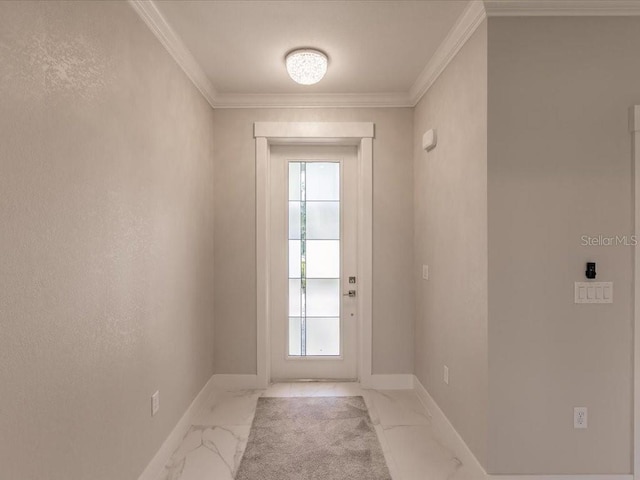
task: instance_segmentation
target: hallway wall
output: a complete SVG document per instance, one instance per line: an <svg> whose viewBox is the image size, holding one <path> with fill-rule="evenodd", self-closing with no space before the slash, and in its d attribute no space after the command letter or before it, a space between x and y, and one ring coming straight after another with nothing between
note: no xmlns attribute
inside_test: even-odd
<svg viewBox="0 0 640 480"><path fill-rule="evenodd" d="M487 24L485 20L465 44L415 108L414 132L415 210L415 258L414 279L416 287L415 373L481 463L485 465L487 448L488 386L487 193ZM422 150L422 135L430 128L437 129L438 145L430 153ZM422 280L422 264L429 265L429 280ZM449 369L449 385L443 382L445 364Z"/></svg>
<svg viewBox="0 0 640 480"><path fill-rule="evenodd" d="M490 473L527 474L630 473L632 450L632 248L628 246L584 246L582 236L603 237L632 235L632 200L631 139L626 118L629 106L640 103L640 17L539 18L490 18L489 25L489 341L490 395L489 466ZM574 281L585 281L585 262L597 261L598 281L614 281L613 305L574 305ZM573 406L586 406L589 410L588 430L573 429Z"/></svg>
<svg viewBox="0 0 640 480"><path fill-rule="evenodd" d="M20 480L108 480L137 478L213 372L213 264L212 109L141 20L126 2L4 2L0 2L0 267L0 478ZM160 413L150 418L150 395L160 389Z"/></svg>
<svg viewBox="0 0 640 480"><path fill-rule="evenodd" d="M411 147L412 131L412 108L356 109L352 108L318 109L215 109L214 116L216 233L215 250L215 315L216 321L215 356L216 373L243 374L256 373L255 196L255 141L253 137L253 123L259 121L366 121L375 123L374 155L373 222L373 374L413 373L413 350L414 300L412 274L414 269L412 250L413 222L412 188L413 176Z"/></svg>

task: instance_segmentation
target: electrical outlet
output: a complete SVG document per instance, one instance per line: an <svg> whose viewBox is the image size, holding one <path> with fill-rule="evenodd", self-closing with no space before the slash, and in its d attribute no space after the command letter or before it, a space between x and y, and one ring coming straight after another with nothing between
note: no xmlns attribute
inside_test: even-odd
<svg viewBox="0 0 640 480"><path fill-rule="evenodd" d="M444 383L448 385L449 383L449 370L448 366L444 365L443 373L443 377Z"/></svg>
<svg viewBox="0 0 640 480"><path fill-rule="evenodd" d="M429 266L427 265L422 265L422 277L424 280L428 280L429 278Z"/></svg>
<svg viewBox="0 0 640 480"><path fill-rule="evenodd" d="M159 391L157 391L152 395L151 400L151 415L154 416L158 413L160 406Z"/></svg>
<svg viewBox="0 0 640 480"><path fill-rule="evenodd" d="M574 429L584 429L588 428L588 415L587 407L574 407Z"/></svg>

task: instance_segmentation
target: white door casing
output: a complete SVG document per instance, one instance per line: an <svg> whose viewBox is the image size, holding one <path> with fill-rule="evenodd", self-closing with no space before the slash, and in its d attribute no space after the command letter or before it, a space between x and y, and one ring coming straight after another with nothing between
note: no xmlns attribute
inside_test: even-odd
<svg viewBox="0 0 640 480"><path fill-rule="evenodd" d="M271 353L270 339L271 327L270 308L271 278L270 251L271 211L270 199L271 145L355 145L357 149L357 270L358 286L357 309L358 378L365 387L371 383L372 357L372 228L373 148L374 124L369 122L255 122L254 127L254 136L256 140L256 248L257 342L257 385L265 388L271 380L270 361Z"/></svg>
<svg viewBox="0 0 640 480"><path fill-rule="evenodd" d="M634 334L634 383L633 458L633 475L636 480L640 480L640 256L637 250L639 246L633 246L633 274L634 292L633 296L634 306L634 320L633 324ZM636 239L640 239L640 104L629 108L629 127L632 137L632 170L633 174L632 185L634 219L633 231Z"/></svg>

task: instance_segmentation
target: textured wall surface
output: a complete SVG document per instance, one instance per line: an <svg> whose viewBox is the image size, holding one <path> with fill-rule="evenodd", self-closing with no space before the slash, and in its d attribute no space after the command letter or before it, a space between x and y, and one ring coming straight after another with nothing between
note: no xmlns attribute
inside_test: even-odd
<svg viewBox="0 0 640 480"><path fill-rule="evenodd" d="M488 379L487 206L487 29L485 21L468 41L416 107L414 127L415 183L415 260L414 279L416 283L415 369L417 377L434 398L482 464L486 461ZM422 135L430 128L437 128L438 143L435 149L427 153L422 148ZM429 281L422 280L421 264L429 264ZM450 382L447 386L443 381L444 364L449 367Z"/></svg>
<svg viewBox="0 0 640 480"><path fill-rule="evenodd" d="M374 140L373 259L373 373L413 373L413 321L414 301L412 275L413 268L412 241L413 231L412 176L412 109L399 109L221 109L214 112L216 231L215 254L215 312L216 324L215 355L216 373L252 374L256 371L255 198L255 141L253 137L253 123L257 121L342 121L375 122L377 135Z"/></svg>
<svg viewBox="0 0 640 480"><path fill-rule="evenodd" d="M583 247L581 236L631 235L631 138L626 120L629 106L640 103L640 18L558 18L492 18L489 22L489 265L490 407L489 468L492 473L527 474L629 473L631 469L632 438L632 249L624 246ZM598 262L598 280L615 282L613 305L574 305L573 282L583 281L586 261ZM573 406L589 407L589 429L573 430Z"/></svg>
<svg viewBox="0 0 640 480"><path fill-rule="evenodd" d="M93 480L136 479L213 371L212 324L213 302L213 214L212 109L126 2L0 2L0 326L0 477L15 480ZM150 417L150 395L159 388L162 406L157 417Z"/></svg>

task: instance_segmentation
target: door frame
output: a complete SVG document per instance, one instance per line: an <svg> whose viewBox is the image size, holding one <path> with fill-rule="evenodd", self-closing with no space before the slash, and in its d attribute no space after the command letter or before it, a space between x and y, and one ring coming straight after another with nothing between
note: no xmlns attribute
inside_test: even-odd
<svg viewBox="0 0 640 480"><path fill-rule="evenodd" d="M357 374L362 385L367 386L371 383L372 361L372 304L373 208L373 152L374 122L257 122L253 124L256 149L256 277L257 323L257 379L259 387L267 388L271 380L270 355L271 347L270 290L270 172L271 168L270 151L272 145L355 145L357 149L358 172L357 185L358 192L357 219L357 248L358 252L357 271L359 290L357 299Z"/></svg>
<svg viewBox="0 0 640 480"><path fill-rule="evenodd" d="M640 254L638 254L638 246L633 246L633 283L634 287L633 301L634 305L633 310L634 367L633 372L634 383L633 408L633 475L636 480L640 480ZM633 231L636 239L640 239L640 105L630 106L629 113L629 127L632 137L632 185L633 207Z"/></svg>

